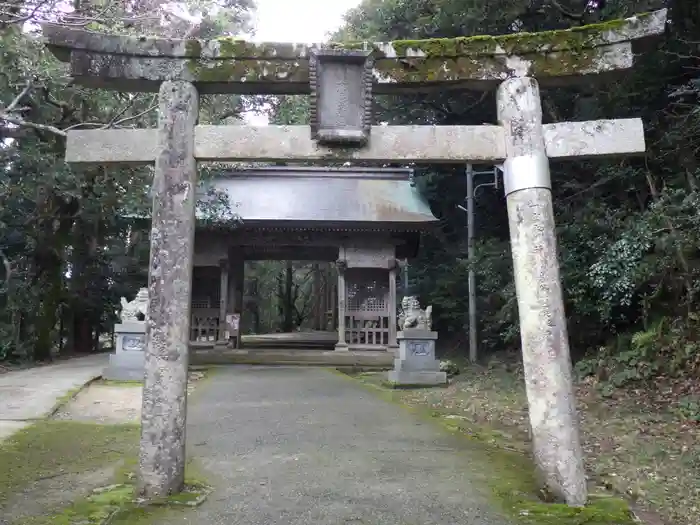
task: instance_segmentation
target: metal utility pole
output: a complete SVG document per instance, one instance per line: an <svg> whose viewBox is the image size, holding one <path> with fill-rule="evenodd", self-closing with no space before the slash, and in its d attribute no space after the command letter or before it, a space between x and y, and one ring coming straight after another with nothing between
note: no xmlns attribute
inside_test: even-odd
<svg viewBox="0 0 700 525"><path fill-rule="evenodd" d="M483 186L491 186L498 189L498 172L501 168L500 165L491 170L485 171L474 171L472 164L467 164L465 172L467 179L467 195L465 199L467 205L466 209L462 206L457 206L467 213L467 251L469 265L468 280L468 322L469 344L469 358L470 362L476 362L478 357L478 344L477 333L478 327L477 318L476 295L476 285L475 272L473 268L475 253L475 215L474 202L476 191ZM491 175L494 179L489 183L483 183L475 187L473 178L477 175Z"/></svg>
<svg viewBox="0 0 700 525"><path fill-rule="evenodd" d="M404 259L402 277L403 283L403 294L405 297L408 293L409 274L408 276L409 269L408 258Z"/></svg>
<svg viewBox="0 0 700 525"><path fill-rule="evenodd" d="M466 196L468 222L467 227L468 244L467 242L469 268L468 277L468 315L469 351L469 360L473 363L477 361L478 354L477 349L477 328L476 305L476 287L475 272L473 266L475 253L474 238L475 234L474 221L475 216L474 211L474 172L472 164L468 164L466 168L467 184L467 198Z"/></svg>

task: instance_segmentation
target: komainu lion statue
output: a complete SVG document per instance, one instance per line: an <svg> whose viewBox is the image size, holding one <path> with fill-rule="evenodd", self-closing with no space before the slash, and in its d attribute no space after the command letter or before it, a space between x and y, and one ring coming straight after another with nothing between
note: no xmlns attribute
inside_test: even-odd
<svg viewBox="0 0 700 525"><path fill-rule="evenodd" d="M432 326L432 305L427 306L425 310L421 309L420 304L415 296L407 296L402 299L401 306L401 311L398 320L398 326L400 330L409 329L423 330L430 331Z"/></svg>
<svg viewBox="0 0 700 525"><path fill-rule="evenodd" d="M125 297L121 297L120 301L121 305L121 309L120 318L122 322L127 321L145 321L148 317L148 304L149 300L148 295L148 288L141 288L132 302L128 302Z"/></svg>

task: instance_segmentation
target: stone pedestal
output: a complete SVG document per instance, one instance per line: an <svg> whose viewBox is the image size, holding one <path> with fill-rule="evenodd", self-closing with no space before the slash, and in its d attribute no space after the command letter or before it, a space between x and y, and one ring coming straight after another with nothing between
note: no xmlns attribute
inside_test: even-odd
<svg viewBox="0 0 700 525"><path fill-rule="evenodd" d="M419 329L405 329L397 333L397 338L399 346L398 356L394 361L394 369L388 372L388 380L396 386L430 386L443 385L447 383L447 373L440 371L440 363L435 357L435 342L437 338L437 332Z"/></svg>
<svg viewBox="0 0 700 525"><path fill-rule="evenodd" d="M146 325L146 321L125 321L120 324L115 325L116 353L110 356L109 364L103 374L104 378L110 380L144 380L144 362L145 340Z"/></svg>

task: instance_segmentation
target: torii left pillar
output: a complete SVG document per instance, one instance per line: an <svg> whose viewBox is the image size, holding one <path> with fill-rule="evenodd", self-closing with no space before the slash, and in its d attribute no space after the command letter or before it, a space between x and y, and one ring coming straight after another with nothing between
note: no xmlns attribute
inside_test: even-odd
<svg viewBox="0 0 700 525"><path fill-rule="evenodd" d="M155 164L149 274L149 320L146 333L145 372L139 464L140 476L139 494L146 499L161 497L181 491L184 485L190 305L195 225L195 194L197 175L194 151L194 133L198 118L199 105L197 89L187 81L164 81L160 87L157 153Z"/></svg>

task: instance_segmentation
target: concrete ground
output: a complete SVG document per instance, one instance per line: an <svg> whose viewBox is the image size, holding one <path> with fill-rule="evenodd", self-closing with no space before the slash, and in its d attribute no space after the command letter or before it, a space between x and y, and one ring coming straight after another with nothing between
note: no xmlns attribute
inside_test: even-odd
<svg viewBox="0 0 700 525"><path fill-rule="evenodd" d="M219 369L189 400L187 441L190 454L207 473L216 490L201 507L161 522L206 525L308 525L312 524L423 525L504 525L508 523L489 502L488 491L479 481L485 470L484 461L462 441L429 422L423 421L397 405L382 400L357 383L323 369L237 366Z"/></svg>
<svg viewBox="0 0 700 525"><path fill-rule="evenodd" d="M55 364L10 372L0 375L0 441L36 420L46 418L51 412L62 397L100 376L108 361L107 353L93 356L72 359Z"/></svg>

